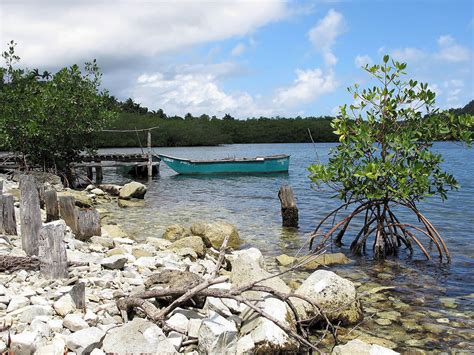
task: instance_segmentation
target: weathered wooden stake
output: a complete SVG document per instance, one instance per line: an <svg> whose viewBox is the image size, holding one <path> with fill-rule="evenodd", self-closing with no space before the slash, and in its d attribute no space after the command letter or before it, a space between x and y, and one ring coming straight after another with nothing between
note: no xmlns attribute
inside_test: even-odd
<svg viewBox="0 0 474 355"><path fill-rule="evenodd" d="M0 195L4 194L3 193L3 180L0 180Z"/></svg>
<svg viewBox="0 0 474 355"><path fill-rule="evenodd" d="M39 249L40 271L47 278L53 279L68 278L68 266L66 250L64 241L65 229L65 225L63 221L55 221L43 225L40 231L39 238Z"/></svg>
<svg viewBox="0 0 474 355"><path fill-rule="evenodd" d="M101 182L103 179L103 169L100 161L96 161L95 163L97 164L95 168L96 174L96 180L97 182Z"/></svg>
<svg viewBox="0 0 474 355"><path fill-rule="evenodd" d="M50 222L59 219L59 207L58 203L57 194L55 190L48 190L46 191L45 192L45 200L46 218L46 222Z"/></svg>
<svg viewBox="0 0 474 355"><path fill-rule="evenodd" d="M44 208L45 200L45 191L44 184L38 179L35 178L36 183L37 185L38 193L40 204L40 209L42 209Z"/></svg>
<svg viewBox="0 0 474 355"><path fill-rule="evenodd" d="M92 181L93 177L93 167L91 166L89 166L86 168L87 172L87 176L88 180Z"/></svg>
<svg viewBox="0 0 474 355"><path fill-rule="evenodd" d="M76 211L77 215L77 232L75 235L76 239L80 240L85 241L89 240L92 236L100 236L101 234L100 216L97 210L93 209L80 209Z"/></svg>
<svg viewBox="0 0 474 355"><path fill-rule="evenodd" d="M10 194L0 195L0 233L4 233L8 235L17 235L16 219L15 215L14 204L14 197Z"/></svg>
<svg viewBox="0 0 474 355"><path fill-rule="evenodd" d="M147 169L148 177L152 177L153 173L153 169L152 152L151 146L152 144L152 139L151 130L148 130L147 136L147 140L148 154L147 152L148 158Z"/></svg>
<svg viewBox="0 0 474 355"><path fill-rule="evenodd" d="M80 283L75 284L69 293L75 304L77 309L82 309L84 312L86 307L85 300L85 284L82 282L78 282Z"/></svg>
<svg viewBox="0 0 474 355"><path fill-rule="evenodd" d="M285 227L298 227L299 216L298 215L298 209L296 205L296 202L294 198L293 189L289 186L283 185L280 189L278 195L281 203L282 225Z"/></svg>
<svg viewBox="0 0 474 355"><path fill-rule="evenodd" d="M70 227L73 233L76 234L77 232L77 218L75 206L75 198L72 196L60 196L59 199L60 217L65 221L66 225Z"/></svg>
<svg viewBox="0 0 474 355"><path fill-rule="evenodd" d="M20 192L21 196L20 201L21 235L23 249L27 255L38 255L39 241L39 232L42 225L40 209L40 203L37 183L34 177L30 175L22 175L20 179Z"/></svg>

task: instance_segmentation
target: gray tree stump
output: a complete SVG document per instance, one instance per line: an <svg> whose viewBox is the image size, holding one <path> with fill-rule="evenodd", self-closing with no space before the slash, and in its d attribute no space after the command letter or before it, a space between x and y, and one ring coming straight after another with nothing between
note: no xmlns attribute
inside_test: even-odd
<svg viewBox="0 0 474 355"><path fill-rule="evenodd" d="M59 206L57 196L57 194L55 190L47 190L44 195L45 199L46 218L46 222L50 222L59 219Z"/></svg>
<svg viewBox="0 0 474 355"><path fill-rule="evenodd" d="M293 189L289 186L283 185L280 189L278 195L281 203L282 225L285 227L298 227L299 216L298 215L298 209L296 205L296 202L294 198Z"/></svg>
<svg viewBox="0 0 474 355"><path fill-rule="evenodd" d="M40 209L40 204L38 190L36 181L34 177L29 175L23 175L20 179L20 192L21 196L20 201L21 235L23 249L27 255L38 255L39 237L39 231L42 225Z"/></svg>
<svg viewBox="0 0 474 355"><path fill-rule="evenodd" d="M92 236L100 236L101 234L100 216L97 210L93 209L78 209L77 212L77 228L76 239L80 240L85 241L89 240Z"/></svg>
<svg viewBox="0 0 474 355"><path fill-rule="evenodd" d="M9 235L17 235L17 230L15 213L14 206L14 197L10 194L0 195L0 232Z"/></svg>
<svg viewBox="0 0 474 355"><path fill-rule="evenodd" d="M65 221L67 226L69 226L74 234L78 233L77 232L77 217L75 205L75 198L72 196L60 196L59 199L60 217Z"/></svg>
<svg viewBox="0 0 474 355"><path fill-rule="evenodd" d="M55 221L43 225L40 231L39 256L41 273L47 278L53 279L68 278L68 266L66 250L64 241L65 229L65 225L63 221Z"/></svg>
<svg viewBox="0 0 474 355"><path fill-rule="evenodd" d="M78 282L80 283L75 284L71 290L70 293L71 297L73 300L75 304L77 309L81 309L85 311L86 306L85 301L85 284L82 282Z"/></svg>

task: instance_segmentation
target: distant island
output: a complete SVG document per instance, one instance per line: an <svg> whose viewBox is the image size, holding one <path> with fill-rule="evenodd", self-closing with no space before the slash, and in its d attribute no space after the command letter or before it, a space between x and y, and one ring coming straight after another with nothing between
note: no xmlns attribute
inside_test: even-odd
<svg viewBox="0 0 474 355"><path fill-rule="evenodd" d="M229 113L220 118L204 114L200 116L194 116L188 112L184 117L176 116L169 116L161 109L154 111L140 105L130 98L123 102L111 97L110 106L120 112L118 119L113 122L108 129L125 130L141 129L158 126L160 128L154 131L152 139L153 146L175 147L180 146L213 146L221 144L267 143L305 143L312 142L308 130L309 129L315 142L337 142L337 137L329 124L334 117L329 116L287 117L254 117L243 120L234 119ZM136 147L138 142L136 134L103 132L99 134L98 141L100 147ZM474 114L474 99L462 108L452 109L456 114ZM146 144L146 132L137 132L139 138L143 145Z"/></svg>

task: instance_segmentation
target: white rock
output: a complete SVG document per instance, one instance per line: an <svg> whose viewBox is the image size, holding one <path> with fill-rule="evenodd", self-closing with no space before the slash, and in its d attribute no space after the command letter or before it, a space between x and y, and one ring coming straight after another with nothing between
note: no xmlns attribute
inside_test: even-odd
<svg viewBox="0 0 474 355"><path fill-rule="evenodd" d="M176 350L179 350L183 341L184 337L182 334L175 331L171 331L168 335L167 340L174 346Z"/></svg>
<svg viewBox="0 0 474 355"><path fill-rule="evenodd" d="M5 295L7 291L6 287L2 284L0 284L0 296L1 296Z"/></svg>
<svg viewBox="0 0 474 355"><path fill-rule="evenodd" d="M51 329L48 324L38 319L34 319L31 323L31 328L33 332L42 336L43 337L49 337L49 336Z"/></svg>
<svg viewBox="0 0 474 355"><path fill-rule="evenodd" d="M52 319L48 321L47 320L47 324L51 329L51 330L55 332L59 332L62 331L63 327L63 320L59 319Z"/></svg>
<svg viewBox="0 0 474 355"><path fill-rule="evenodd" d="M106 355L106 354L103 350L99 349L97 349L97 348L93 350L90 354L91 355Z"/></svg>
<svg viewBox="0 0 474 355"><path fill-rule="evenodd" d="M125 184L120 190L119 194L119 198L127 200L131 198L134 198L143 199L147 191L147 187L144 185L140 183L133 181L132 182Z"/></svg>
<svg viewBox="0 0 474 355"><path fill-rule="evenodd" d="M387 348L377 345L371 345L364 342L358 339L356 339L348 342L348 343L334 347L332 354L335 355L348 355L352 354L365 355L395 355L399 353Z"/></svg>
<svg viewBox="0 0 474 355"><path fill-rule="evenodd" d="M0 296L0 303L5 305L5 310L6 308L6 307L9 303L11 299L11 297L6 295L2 296Z"/></svg>
<svg viewBox="0 0 474 355"><path fill-rule="evenodd" d="M44 346L39 347L35 353L35 355L64 355L65 351L65 346L66 346L65 342L62 338L58 337L56 337L51 342Z"/></svg>
<svg viewBox="0 0 474 355"><path fill-rule="evenodd" d="M68 329L69 329L74 332L79 330L84 329L89 327L88 323L78 314L67 314L63 321L63 326Z"/></svg>
<svg viewBox="0 0 474 355"><path fill-rule="evenodd" d="M33 354L36 349L36 342L37 334L31 332L25 331L18 334L11 335L11 344L10 349L14 355L28 355Z"/></svg>
<svg viewBox="0 0 474 355"><path fill-rule="evenodd" d="M113 239L114 241L114 245L117 246L121 246L122 244L126 244L131 245L135 243L135 241L129 238L126 238L118 237Z"/></svg>
<svg viewBox="0 0 474 355"><path fill-rule="evenodd" d="M70 294L66 294L53 303L53 306L55 310L58 314L62 316L66 316L67 314L72 312L76 310L76 307L74 302Z"/></svg>
<svg viewBox="0 0 474 355"><path fill-rule="evenodd" d="M100 196L105 195L105 192L102 190L98 188L95 188L90 191L93 194Z"/></svg>
<svg viewBox="0 0 474 355"><path fill-rule="evenodd" d="M152 269L155 269L158 263L155 257L142 257L138 259L133 263L133 265L139 267L144 267Z"/></svg>
<svg viewBox="0 0 474 355"><path fill-rule="evenodd" d="M98 317L97 317L96 313L95 313L89 309L88 308L84 316L84 320L87 322L92 322L96 321Z"/></svg>
<svg viewBox="0 0 474 355"><path fill-rule="evenodd" d="M22 308L30 304L30 300L26 297L22 296L14 296L10 301L7 308L7 313L9 313L21 308Z"/></svg>
<svg viewBox="0 0 474 355"><path fill-rule="evenodd" d="M43 316L49 316L53 314L53 309L48 305L44 306L40 305L33 305L31 306L27 306L22 313L20 318L22 322L27 323L31 323L36 317Z"/></svg>
<svg viewBox="0 0 474 355"><path fill-rule="evenodd" d="M29 298L31 299L30 300L31 304L36 305L49 305L49 302L44 298L40 296L33 296Z"/></svg>
<svg viewBox="0 0 474 355"><path fill-rule="evenodd" d="M5 342L1 339L0 340L0 352L2 355L5 351L6 353L7 347L7 346Z"/></svg>
<svg viewBox="0 0 474 355"><path fill-rule="evenodd" d="M188 323L187 333L189 337L198 338L199 334L199 330L202 324L202 319L190 319Z"/></svg>
<svg viewBox="0 0 474 355"><path fill-rule="evenodd" d="M166 319L166 324L170 326L173 329L175 329L183 333L187 331L189 320L187 317L180 313L174 313L167 321Z"/></svg>
<svg viewBox="0 0 474 355"><path fill-rule="evenodd" d="M89 354L93 349L101 347L102 341L105 335L105 332L96 327L90 327L76 332L66 337L66 344L68 348L73 351L78 355Z"/></svg>
<svg viewBox="0 0 474 355"><path fill-rule="evenodd" d="M208 354L221 354L231 352L235 352L235 348L237 340L237 330L234 323L229 321L215 312L211 312L210 317L203 319L202 324L199 330L199 351Z"/></svg>
<svg viewBox="0 0 474 355"><path fill-rule="evenodd" d="M171 241L165 239L159 238L149 237L147 238L146 239L146 243L151 245L158 249L163 250L169 247L172 243Z"/></svg>
<svg viewBox="0 0 474 355"><path fill-rule="evenodd" d="M236 350L237 354L252 353L255 346L254 342L251 335L249 334L239 339L237 343L237 347Z"/></svg>
<svg viewBox="0 0 474 355"><path fill-rule="evenodd" d="M103 259L100 264L105 268L108 269L123 269L128 259L124 256L122 255L113 255L111 256Z"/></svg>
<svg viewBox="0 0 474 355"><path fill-rule="evenodd" d="M228 256L229 260L232 261L238 259L243 259L248 263L254 263L260 267L265 269L265 263L264 258L260 250L256 248L247 248L249 249L240 250L232 252L232 254Z"/></svg>

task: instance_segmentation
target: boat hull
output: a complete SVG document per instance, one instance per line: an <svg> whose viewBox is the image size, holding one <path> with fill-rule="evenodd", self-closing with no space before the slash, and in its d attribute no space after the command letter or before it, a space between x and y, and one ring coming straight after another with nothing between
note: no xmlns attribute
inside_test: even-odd
<svg viewBox="0 0 474 355"><path fill-rule="evenodd" d="M161 160L177 173L185 175L225 174L250 174L273 173L277 173L288 172L289 164L289 156L273 157L248 160L234 160L200 161L193 161L160 155Z"/></svg>

